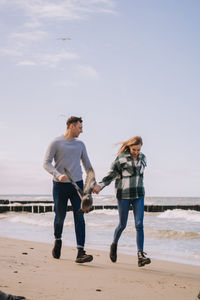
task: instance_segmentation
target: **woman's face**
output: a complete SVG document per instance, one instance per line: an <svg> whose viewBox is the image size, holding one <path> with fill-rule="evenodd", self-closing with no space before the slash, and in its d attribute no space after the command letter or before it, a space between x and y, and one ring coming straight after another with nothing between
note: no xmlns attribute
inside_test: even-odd
<svg viewBox="0 0 200 300"><path fill-rule="evenodd" d="M129 145L130 152L133 157L133 158L137 159L141 149L141 145L131 145L130 147Z"/></svg>

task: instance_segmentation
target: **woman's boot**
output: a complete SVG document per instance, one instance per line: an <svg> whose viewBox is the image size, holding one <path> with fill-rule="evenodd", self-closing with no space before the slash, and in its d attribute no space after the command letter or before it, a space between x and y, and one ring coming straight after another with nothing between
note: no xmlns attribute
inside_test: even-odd
<svg viewBox="0 0 200 300"><path fill-rule="evenodd" d="M138 251L138 267L142 267L146 265L146 264L150 264L151 263L151 259L145 256L146 255L148 254L142 251Z"/></svg>

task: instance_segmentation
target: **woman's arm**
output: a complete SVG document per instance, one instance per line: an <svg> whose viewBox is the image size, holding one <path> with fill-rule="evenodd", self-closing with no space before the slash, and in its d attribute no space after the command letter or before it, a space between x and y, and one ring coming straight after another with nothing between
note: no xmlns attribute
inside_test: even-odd
<svg viewBox="0 0 200 300"><path fill-rule="evenodd" d="M109 185L119 174L119 165L118 156L113 163L112 162L111 168L107 175L102 179L98 185L98 189L96 186L96 190L98 190L98 192L104 188L104 187Z"/></svg>

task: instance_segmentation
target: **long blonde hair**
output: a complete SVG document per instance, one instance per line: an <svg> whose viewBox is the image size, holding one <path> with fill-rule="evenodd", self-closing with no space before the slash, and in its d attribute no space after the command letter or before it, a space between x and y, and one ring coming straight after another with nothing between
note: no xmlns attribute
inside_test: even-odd
<svg viewBox="0 0 200 300"><path fill-rule="evenodd" d="M119 154L123 153L130 147L128 146L137 145L141 145L142 147L143 143L141 136L135 136L131 138L126 141L125 141L121 143L122 145L119 150L118 153Z"/></svg>

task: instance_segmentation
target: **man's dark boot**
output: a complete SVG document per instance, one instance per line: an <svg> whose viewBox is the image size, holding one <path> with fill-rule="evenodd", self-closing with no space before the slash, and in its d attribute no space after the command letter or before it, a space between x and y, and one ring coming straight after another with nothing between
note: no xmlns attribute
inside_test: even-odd
<svg viewBox="0 0 200 300"><path fill-rule="evenodd" d="M3 293L5 292L0 291L0 300L18 300L27 299L25 297L21 296L16 296L9 294Z"/></svg>
<svg viewBox="0 0 200 300"><path fill-rule="evenodd" d="M146 264L150 264L151 263L151 259L146 257L146 255L145 257L146 253L142 251L138 251L138 267L142 267L146 265Z"/></svg>
<svg viewBox="0 0 200 300"><path fill-rule="evenodd" d="M110 247L110 258L112 262L116 262L117 260L117 244L113 243L112 243Z"/></svg>
<svg viewBox="0 0 200 300"><path fill-rule="evenodd" d="M78 248L78 253L75 261L76 263L80 263L91 262L93 260L93 256L91 255L87 255L84 249L82 248Z"/></svg>
<svg viewBox="0 0 200 300"><path fill-rule="evenodd" d="M52 254L54 258L59 259L61 254L62 240L60 239L56 239L55 242L54 247L52 251Z"/></svg>

